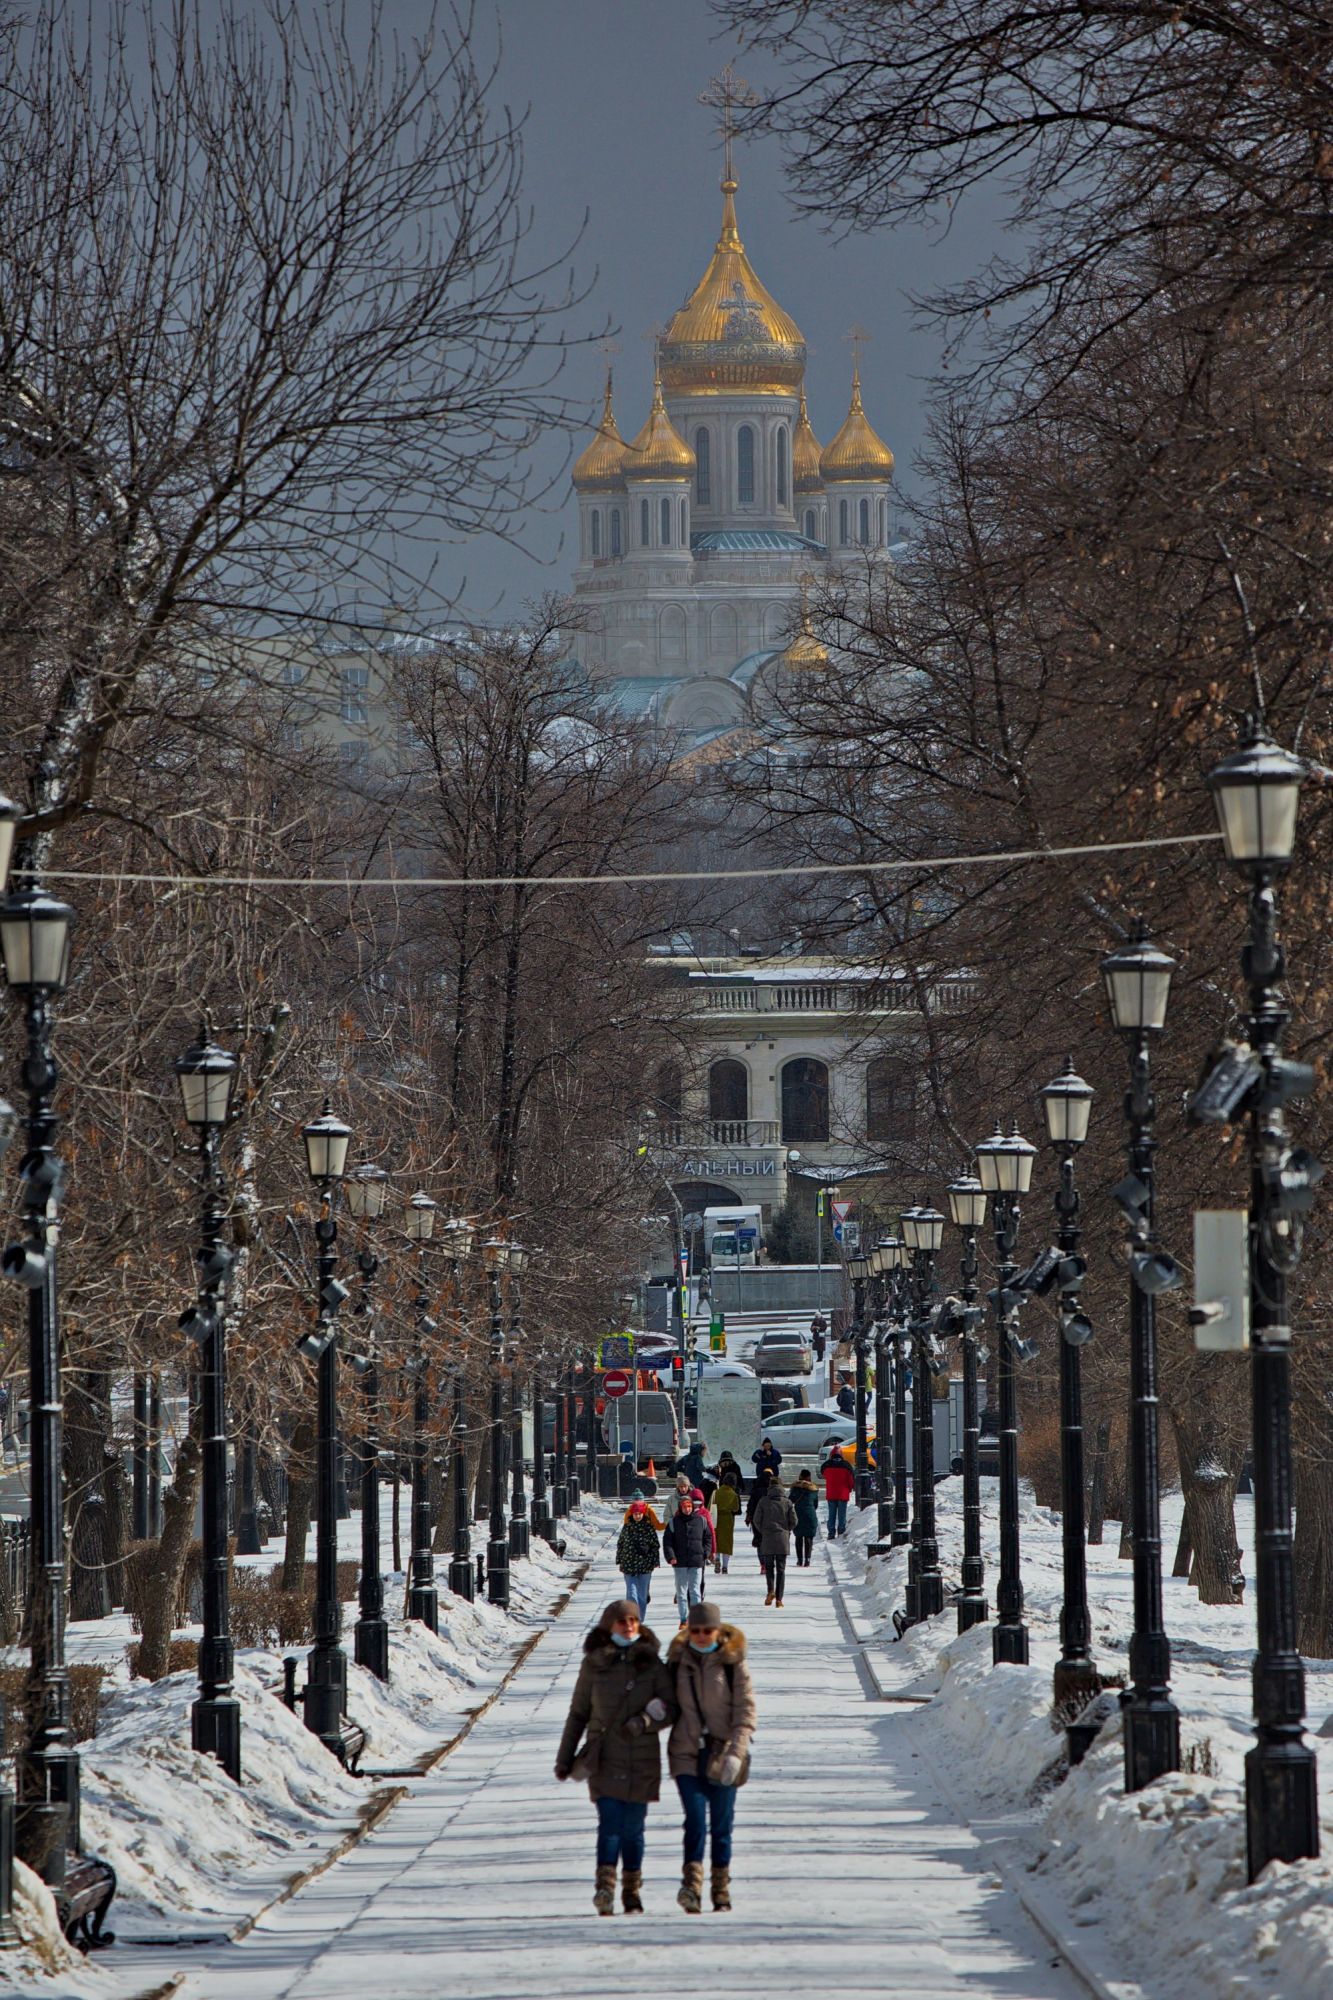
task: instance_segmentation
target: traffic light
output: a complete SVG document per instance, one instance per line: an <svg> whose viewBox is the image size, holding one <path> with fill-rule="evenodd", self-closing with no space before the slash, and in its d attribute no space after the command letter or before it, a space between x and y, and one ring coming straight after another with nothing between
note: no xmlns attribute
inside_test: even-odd
<svg viewBox="0 0 1333 2000"><path fill-rule="evenodd" d="M682 1380L685 1372L685 1357L679 1354L672 1356L671 1365L671 1373L674 1380Z"/></svg>

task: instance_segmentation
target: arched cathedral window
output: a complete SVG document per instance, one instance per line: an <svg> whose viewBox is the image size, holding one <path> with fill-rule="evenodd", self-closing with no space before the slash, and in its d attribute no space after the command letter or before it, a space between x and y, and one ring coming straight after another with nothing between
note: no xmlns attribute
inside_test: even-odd
<svg viewBox="0 0 1333 2000"><path fill-rule="evenodd" d="M813 509L807 509L805 515L805 526L804 531L807 538L811 540L817 540L816 525L816 517Z"/></svg>
<svg viewBox="0 0 1333 2000"><path fill-rule="evenodd" d="M859 539L862 545L868 545L870 541L870 504L868 498L862 498L859 504Z"/></svg>
<svg viewBox="0 0 1333 2000"><path fill-rule="evenodd" d="M660 502L660 537L662 546L669 546L672 540L671 529L671 504L669 498L663 497Z"/></svg>
<svg viewBox="0 0 1333 2000"><path fill-rule="evenodd" d="M844 497L839 504L839 532L840 544L844 546L848 545L850 537L849 514L849 507L848 502Z"/></svg>
<svg viewBox="0 0 1333 2000"><path fill-rule="evenodd" d="M696 431L695 444L696 470L696 498L699 505L706 508L711 505L711 448L709 431L701 427Z"/></svg>
<svg viewBox="0 0 1333 2000"><path fill-rule="evenodd" d="M788 433L785 426L780 426L777 435L777 501L780 506L786 506L788 502L789 480L789 446Z"/></svg>
<svg viewBox="0 0 1333 2000"><path fill-rule="evenodd" d="M590 522L591 554L594 559L600 557L601 551L601 520L600 511L592 510Z"/></svg>
<svg viewBox="0 0 1333 2000"><path fill-rule="evenodd" d="M645 498L641 500L641 545L645 547L649 546L651 534L649 501Z"/></svg>
<svg viewBox="0 0 1333 2000"><path fill-rule="evenodd" d="M623 552L622 545L622 535L621 516L618 508L611 511L610 519L610 553L613 558L621 556Z"/></svg>
<svg viewBox="0 0 1333 2000"><path fill-rule="evenodd" d="M737 499L739 504L752 504L755 498L754 475L754 431L749 425L741 425L737 433Z"/></svg>

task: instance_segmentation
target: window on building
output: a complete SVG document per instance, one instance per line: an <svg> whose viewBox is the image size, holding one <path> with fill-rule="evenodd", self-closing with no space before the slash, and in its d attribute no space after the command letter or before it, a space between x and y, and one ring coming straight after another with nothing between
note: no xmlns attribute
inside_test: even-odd
<svg viewBox="0 0 1333 2000"><path fill-rule="evenodd" d="M679 533L680 543L682 547L688 546L688 504L683 498L679 504Z"/></svg>
<svg viewBox="0 0 1333 2000"><path fill-rule="evenodd" d="M712 1121L745 1121L748 1116L748 1072L743 1062L735 1059L722 1059L711 1064L708 1077L709 1099L709 1116Z"/></svg>
<svg viewBox="0 0 1333 2000"><path fill-rule="evenodd" d="M612 557L619 557L623 554L622 543L622 521L619 509L614 509L610 516L610 552Z"/></svg>
<svg viewBox="0 0 1333 2000"><path fill-rule="evenodd" d="M811 540L817 540L816 525L816 517L813 509L808 509L805 514L805 526L804 531L807 538Z"/></svg>
<svg viewBox="0 0 1333 2000"><path fill-rule="evenodd" d="M340 685L340 717L343 723L365 725L368 720L367 694L369 682L369 669L364 667L350 667L342 670Z"/></svg>
<svg viewBox="0 0 1333 2000"><path fill-rule="evenodd" d="M698 505L706 508L711 505L711 445L709 431L701 427L696 431L695 444L696 470L696 495Z"/></svg>
<svg viewBox="0 0 1333 2000"><path fill-rule="evenodd" d="M871 1142L890 1143L911 1141L916 1135L916 1096L914 1072L910 1063L900 1058L883 1056L872 1059L866 1066L866 1136Z"/></svg>
<svg viewBox="0 0 1333 2000"><path fill-rule="evenodd" d="M651 535L649 502L645 497L641 502L640 524L641 532L641 545L645 547L649 546Z"/></svg>
<svg viewBox="0 0 1333 2000"><path fill-rule="evenodd" d="M786 427L780 425L777 436L777 501L780 506L788 505L789 479L789 439Z"/></svg>
<svg viewBox="0 0 1333 2000"><path fill-rule="evenodd" d="M868 498L862 498L859 504L859 541L864 546L869 545L870 539L870 504Z"/></svg>
<svg viewBox="0 0 1333 2000"><path fill-rule="evenodd" d="M305 668L299 662L289 661L283 664L279 673L279 681L283 686L292 687L300 686L305 678Z"/></svg>
<svg viewBox="0 0 1333 2000"><path fill-rule="evenodd" d="M662 546L669 546L672 540L671 527L671 504L669 498L663 497L660 502L660 537Z"/></svg>
<svg viewBox="0 0 1333 2000"><path fill-rule="evenodd" d="M752 504L755 498L754 475L754 432L750 425L741 425L737 433L737 499L739 504Z"/></svg>
<svg viewBox="0 0 1333 2000"><path fill-rule="evenodd" d="M887 500L881 500L879 504L879 538L881 546L887 547L889 538L888 525L888 505Z"/></svg>
<svg viewBox="0 0 1333 2000"><path fill-rule="evenodd" d="M370 745L363 740L342 740L339 745L339 756L341 764L348 775L356 776L368 773L370 762Z"/></svg>
<svg viewBox="0 0 1333 2000"><path fill-rule="evenodd" d="M839 504L839 534L840 544L844 546L848 545L850 537L849 516L849 506L846 499L842 499Z"/></svg>
<svg viewBox="0 0 1333 2000"><path fill-rule="evenodd" d="M797 1058L785 1063L781 1073L781 1103L782 1139L784 1143L826 1143L829 1138L829 1081L827 1065L815 1058Z"/></svg>
<svg viewBox="0 0 1333 2000"><path fill-rule="evenodd" d="M654 1081L655 1093L652 1106L658 1122L658 1137L674 1144L674 1130L680 1126L683 1116L683 1074L680 1064L675 1062L664 1062L658 1067Z"/></svg>
<svg viewBox="0 0 1333 2000"><path fill-rule="evenodd" d="M590 526L591 553L594 559L601 556L601 518L599 510L593 510L591 515Z"/></svg>

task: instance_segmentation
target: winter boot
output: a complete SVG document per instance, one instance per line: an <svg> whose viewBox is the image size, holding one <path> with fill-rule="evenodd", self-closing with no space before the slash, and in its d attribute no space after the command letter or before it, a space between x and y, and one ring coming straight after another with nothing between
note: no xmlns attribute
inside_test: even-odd
<svg viewBox="0 0 1333 2000"><path fill-rule="evenodd" d="M775 1601L774 1597L774 1593L770 1588L764 1601L766 1606L772 1605Z"/></svg>
<svg viewBox="0 0 1333 2000"><path fill-rule="evenodd" d="M594 1897L594 1908L599 1916L609 1916L614 1914L614 1909L616 1878L616 1866L612 1865L598 1865L596 1872L596 1885Z"/></svg>
<svg viewBox="0 0 1333 2000"><path fill-rule="evenodd" d="M681 1885L677 1895L677 1902L684 1911L691 1914L701 1913L702 1905L703 1877L703 1863L684 1863Z"/></svg>
<svg viewBox="0 0 1333 2000"><path fill-rule="evenodd" d="M642 1913L644 1906L641 1898L642 1870L624 1870L622 1874L622 1906L625 1913Z"/></svg>
<svg viewBox="0 0 1333 2000"><path fill-rule="evenodd" d="M732 1907L730 1889L729 1867L713 1866L711 1880L712 1907L714 1911L730 1911Z"/></svg>

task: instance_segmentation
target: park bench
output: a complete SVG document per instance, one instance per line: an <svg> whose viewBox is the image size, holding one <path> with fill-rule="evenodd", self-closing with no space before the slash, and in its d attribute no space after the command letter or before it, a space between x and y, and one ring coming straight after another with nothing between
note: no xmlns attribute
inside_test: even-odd
<svg viewBox="0 0 1333 2000"><path fill-rule="evenodd" d="M331 1746L345 1768L353 1775L359 1775L359 1764L367 1742L367 1734L363 1726L344 1713L341 1722L338 1742ZM295 1684L299 1661L296 1655L288 1655L283 1658L283 1682L281 1697L288 1709L296 1713L300 1698Z"/></svg>
<svg viewBox="0 0 1333 2000"><path fill-rule="evenodd" d="M114 1942L114 1933L104 1928L107 1911L116 1892L117 1880L113 1866L93 1854L78 1853L67 1856L64 1882L54 1891L60 1928L66 1937L84 1951L106 1947Z"/></svg>

